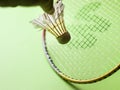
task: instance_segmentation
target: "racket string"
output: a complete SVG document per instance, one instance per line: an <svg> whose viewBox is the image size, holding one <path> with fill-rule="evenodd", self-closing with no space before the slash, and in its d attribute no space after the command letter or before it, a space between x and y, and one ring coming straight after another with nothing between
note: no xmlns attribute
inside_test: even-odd
<svg viewBox="0 0 120 90"><path fill-rule="evenodd" d="M107 5L107 0L106 2L100 1L102 2L96 2L88 3L85 8L86 9L83 9L82 13L80 13L80 11L84 6L77 6L81 8L79 8L76 9L76 13L75 14L73 13L74 18L71 18L70 16L71 12L68 10L69 6L77 7L75 4L73 4L77 2L73 2L69 2L68 1L69 5L65 7L68 7L66 11L67 14L65 16L68 18L65 18L71 21L75 21L70 19L75 19L77 16L78 22L85 22L83 23L76 23L70 22L66 24L68 25L67 27L71 34L72 38L72 40L67 44L63 46L58 43L52 38L51 39L51 35L47 35L47 44L48 50L52 59L53 59L53 63L60 69L65 79L66 78L75 80L79 80L79 82L83 80L89 80L94 79L95 81L103 79L103 78L107 77L117 70L118 70L118 67L116 67L120 62L119 56L120 52L119 50L120 48L118 44L118 43L120 40L118 39L117 38L119 33L117 28L114 27L118 26L119 28L119 25L113 26L115 25L113 21L116 19L117 21L120 19L117 19L119 15L114 9L117 6L119 8L117 4L115 7L115 3L113 6L109 7L111 5ZM85 5L86 2L83 1L81 5ZM112 4L113 0L112 0L108 2ZM71 8L71 11L75 10L75 8ZM91 8L92 9L92 13L89 9L87 8ZM115 12L117 13L111 13L111 11ZM114 68L113 72L111 71L109 71L113 69ZM109 10L107 11L105 13L105 10ZM99 12L101 14L96 14ZM76 1L79 2L81 2L78 0ZM111 16L114 16L112 19ZM105 5L106 3L106 6L102 6ZM80 14L82 14L83 12L83 15ZM111 29L114 28L116 29ZM108 15L108 19L107 17ZM91 22L92 20L92 24Z"/></svg>

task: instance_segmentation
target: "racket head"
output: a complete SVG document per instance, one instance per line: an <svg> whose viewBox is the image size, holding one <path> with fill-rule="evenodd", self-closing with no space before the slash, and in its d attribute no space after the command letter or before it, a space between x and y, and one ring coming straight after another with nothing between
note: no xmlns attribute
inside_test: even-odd
<svg viewBox="0 0 120 90"><path fill-rule="evenodd" d="M114 0L108 1L109 0L103 1L104 0L99 1L95 0L91 1L87 1L77 0L78 1L70 0L72 1L67 3L67 2L68 1L64 0L64 3L66 3L65 19L66 23L65 23L67 28L71 35L71 39L72 39L68 44L64 45L59 44L55 38L49 33L44 30L43 33L43 44L45 53L50 64L56 73L66 80L76 83L91 83L99 81L111 75L118 70L119 70L120 66L120 42L120 30L120 17L119 19L120 14L118 11L120 10L119 5L120 7L120 2L118 1L114 2ZM73 11L72 15L69 14ZM83 3L80 5L78 4Z"/></svg>

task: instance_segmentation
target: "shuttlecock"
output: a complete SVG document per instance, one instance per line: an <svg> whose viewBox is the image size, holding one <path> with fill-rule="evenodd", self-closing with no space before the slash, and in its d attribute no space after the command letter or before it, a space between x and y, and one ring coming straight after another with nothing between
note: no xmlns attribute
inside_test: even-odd
<svg viewBox="0 0 120 90"><path fill-rule="evenodd" d="M46 30L52 34L56 37L59 43L64 44L65 44L70 41L70 37L71 38L69 33L66 29L64 22L63 16L64 6L61 0L58 0L54 5L54 7L55 11L53 15L48 15L50 14L45 13L41 16L38 18L33 20L32 23L36 25L38 27Z"/></svg>

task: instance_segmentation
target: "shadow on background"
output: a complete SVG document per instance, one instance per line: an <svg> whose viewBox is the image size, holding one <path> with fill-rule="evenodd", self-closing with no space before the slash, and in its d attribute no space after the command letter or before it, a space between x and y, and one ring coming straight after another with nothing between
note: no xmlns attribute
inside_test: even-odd
<svg viewBox="0 0 120 90"><path fill-rule="evenodd" d="M69 85L73 90L83 90L81 88L76 86L72 83L63 79L62 79L65 83Z"/></svg>

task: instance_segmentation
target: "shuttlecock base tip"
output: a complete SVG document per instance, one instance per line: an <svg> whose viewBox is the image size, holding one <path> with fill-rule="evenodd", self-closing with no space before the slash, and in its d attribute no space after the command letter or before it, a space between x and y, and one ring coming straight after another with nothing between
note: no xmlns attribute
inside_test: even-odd
<svg viewBox="0 0 120 90"><path fill-rule="evenodd" d="M71 37L69 33L70 32L65 32L64 34L58 37L57 38L57 39L60 44L65 44L69 42L71 38Z"/></svg>

